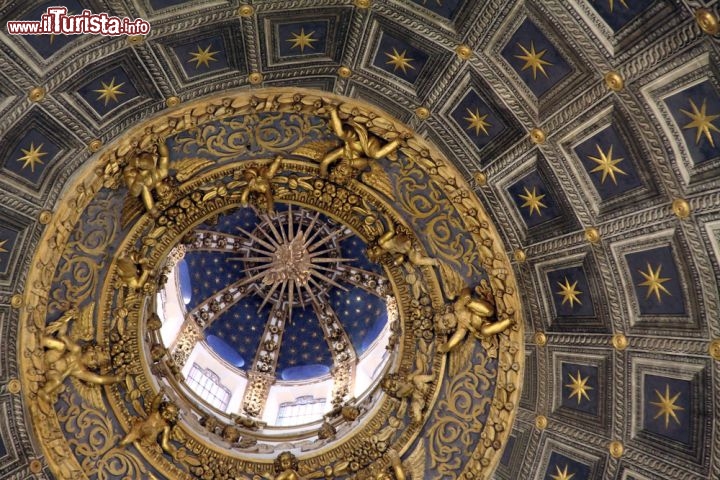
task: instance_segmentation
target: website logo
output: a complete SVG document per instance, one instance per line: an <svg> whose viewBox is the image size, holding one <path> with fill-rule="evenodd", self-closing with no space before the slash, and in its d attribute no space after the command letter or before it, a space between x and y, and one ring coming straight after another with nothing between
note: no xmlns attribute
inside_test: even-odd
<svg viewBox="0 0 720 480"><path fill-rule="evenodd" d="M42 14L40 21L7 21L7 32L12 35L66 35L89 34L109 36L132 35L146 35L151 31L150 23L140 18L134 19L123 17L110 16L106 13L93 14L90 10L85 9L78 15L68 14L67 8L62 6L47 7L46 13Z"/></svg>

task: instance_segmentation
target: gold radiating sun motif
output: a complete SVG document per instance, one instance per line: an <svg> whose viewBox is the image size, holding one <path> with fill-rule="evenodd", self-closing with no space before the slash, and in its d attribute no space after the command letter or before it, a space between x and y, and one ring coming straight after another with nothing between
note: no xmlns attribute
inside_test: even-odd
<svg viewBox="0 0 720 480"><path fill-rule="evenodd" d="M646 280L637 286L644 286L648 288L647 292L646 299L650 297L654 293L656 296L658 302L661 302L661 291L671 296L671 294L662 284L670 280L670 278L666 278L660 277L660 274L662 266L660 263L654 271L652 267L649 262L647 265L647 272L639 271L639 272Z"/></svg>
<svg viewBox="0 0 720 480"><path fill-rule="evenodd" d="M27 149L20 149L24 155L16 160L23 163L22 170L29 166L32 172L34 173L34 169L36 164L43 164L43 161L39 158L47 154L47 152L42 152L41 150L44 144L41 143L37 148L33 145L35 144L31 142L30 148L26 150Z"/></svg>
<svg viewBox="0 0 720 480"><path fill-rule="evenodd" d="M543 50L539 52L535 52L534 42L531 41L529 52L522 44L518 43L518 45L524 54L525 55L516 55L515 58L522 60L526 63L522 67L523 71L531 67L533 74L533 80L537 79L537 73L538 69L547 79L548 76L544 66L553 66L551 62L547 61L542 58L548 50Z"/></svg>
<svg viewBox="0 0 720 480"><path fill-rule="evenodd" d="M214 56L220 51L210 51L212 44L209 44L204 50L197 44L197 52L189 52L192 58L188 60L188 63L192 62L196 62L195 67L196 70L202 65L208 68L210 67L210 62L217 61L217 60Z"/></svg>
<svg viewBox="0 0 720 480"><path fill-rule="evenodd" d="M288 42L292 42L291 49L300 48L301 52L304 52L304 48L307 47L314 49L312 43L319 40L311 37L316 33L313 31L305 35L304 28L302 27L300 33L293 32L292 34L293 38L287 39Z"/></svg>
<svg viewBox="0 0 720 480"><path fill-rule="evenodd" d="M124 84L124 82L116 85L115 82L115 77L113 77L110 83L107 84L101 80L102 88L93 91L100 94L97 100L104 100L104 105L107 106L110 101L118 102L118 96L126 93L119 90Z"/></svg>
<svg viewBox="0 0 720 480"><path fill-rule="evenodd" d="M577 373L577 377L573 377L571 373L569 375L571 383L564 386L570 388L571 392L568 398L571 399L575 396L577 396L577 402L579 406L583 397L589 401L590 399L587 391L594 389L587 384L589 377L582 378L582 377L578 369Z"/></svg>
<svg viewBox="0 0 720 480"><path fill-rule="evenodd" d="M670 397L670 391L669 386L667 383L664 395L660 394L659 390L654 390L659 400L656 402L649 402L658 408L658 413L652 418L655 420L662 416L664 418L665 430L669 427L670 416L680 426L680 422L675 412L684 410L683 406L676 405L676 402L680 396L681 392L676 393L673 397Z"/></svg>
<svg viewBox="0 0 720 480"><path fill-rule="evenodd" d="M536 192L536 187L533 187L532 193L524 186L525 195L521 194L519 196L522 200L526 200L520 207L528 207L530 216L532 216L533 212L537 211L538 215L542 215L541 208L547 208L547 206L540 201L547 195L543 194L538 195Z"/></svg>
<svg viewBox="0 0 720 480"><path fill-rule="evenodd" d="M385 52L385 55L391 59L385 63L393 65L393 71L397 71L398 67L402 70L403 74L407 74L407 69L416 69L411 63L414 59L406 57L407 51L403 50L400 54L394 46L392 54Z"/></svg>

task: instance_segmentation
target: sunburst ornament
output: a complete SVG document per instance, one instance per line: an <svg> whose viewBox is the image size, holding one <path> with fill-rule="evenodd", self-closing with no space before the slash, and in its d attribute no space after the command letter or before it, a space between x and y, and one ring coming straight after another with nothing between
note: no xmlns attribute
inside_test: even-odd
<svg viewBox="0 0 720 480"><path fill-rule="evenodd" d="M338 244L344 239L352 236L352 231L343 226L331 227L321 220L319 212L313 215L303 210L294 210L290 205L285 212L277 212L273 218L266 215L254 232L240 231L254 243L253 248L245 255L231 259L244 262L247 277L242 281L256 283L264 298L259 310L268 302L280 308L288 308L288 318L292 319L292 310L294 303L302 306L320 304L318 297L325 295L326 287L331 285L346 290L338 281L339 272L345 267L345 263L354 259L342 257Z"/></svg>
<svg viewBox="0 0 720 480"><path fill-rule="evenodd" d="M551 476L551 480L570 480L574 477L575 473L568 473L568 465L565 465L564 469L561 471L559 466L557 464L556 466L556 474Z"/></svg>
<svg viewBox="0 0 720 480"><path fill-rule="evenodd" d="M691 98L690 101L692 112L681 109L680 111L691 119L692 121L684 126L683 129L696 129L696 145L699 143L703 135L708 140L712 147L715 147L712 135L711 130L720 133L720 129L715 125L713 123L714 120L720 117L720 114L712 115L707 115L707 98L704 98L700 110Z"/></svg>
<svg viewBox="0 0 720 480"><path fill-rule="evenodd" d="M579 295L583 292L576 289L578 282L577 280L571 285L567 277L566 276L563 283L557 282L558 286L562 289L555 293L559 295L563 298L561 305L563 305L568 302L570 303L570 307L573 308L576 301L579 305L583 305L579 299Z"/></svg>
<svg viewBox="0 0 720 480"><path fill-rule="evenodd" d="M47 154L47 152L43 152L42 148L44 144L41 143L38 147L35 147L34 142L31 142L29 149L21 149L21 152L25 155L17 159L18 162L24 162L22 169L24 170L28 165L34 174L34 170L36 163L41 165L45 163L39 158Z"/></svg>
<svg viewBox="0 0 720 480"><path fill-rule="evenodd" d="M489 114L482 115L479 113L479 109L476 108L474 112L468 108L467 111L470 117L465 117L464 120L468 121L469 125L468 125L467 129L475 129L475 135L479 137L481 130L485 135L490 136L487 128L492 125L486 120Z"/></svg>
<svg viewBox="0 0 720 480"><path fill-rule="evenodd" d="M662 284L670 280L669 278L660 277L662 264L658 264L656 270L653 269L650 263L647 264L647 273L641 270L637 271L645 278L645 281L637 285L647 287L646 299L655 294L658 302L662 303L661 295L661 291L670 296L672 295Z"/></svg>
<svg viewBox="0 0 720 480"><path fill-rule="evenodd" d="M613 158L613 145L609 145L607 153L604 152L598 144L595 145L598 151L598 157L588 156L588 158L598 164L595 168L590 171L592 173L602 173L601 180L601 184L604 184L608 175L616 186L617 182L615 174L627 175L627 173L617 166L625 158Z"/></svg>
<svg viewBox="0 0 720 480"><path fill-rule="evenodd" d="M538 69L547 79L548 75L544 67L553 65L552 63L542 58L546 53L546 49L539 52L536 52L533 41L531 41L530 50L526 49L522 44L518 43L518 47L522 50L523 55L515 55L515 58L522 60L526 63L522 66L522 71L531 68L533 73L533 80L537 80L537 75Z"/></svg>
<svg viewBox="0 0 720 480"><path fill-rule="evenodd" d="M3 247L8 243L8 239L6 239L0 241L0 253L6 253L9 251Z"/></svg>
<svg viewBox="0 0 720 480"><path fill-rule="evenodd" d="M570 372L569 375L571 383L564 386L571 389L571 391L568 397L570 399L577 395L577 402L579 406L583 397L588 401L590 401L588 391L594 389L587 384L589 377L582 378L582 377L578 369L577 373L577 377L573 377Z"/></svg>
<svg viewBox="0 0 720 480"><path fill-rule="evenodd" d="M397 71L398 67L404 73L402 74L406 74L408 68L413 70L416 68L410 63L415 59L407 57L407 50L403 50L401 54L394 46L393 48L393 53L384 52L390 59L385 63L393 65L393 71Z"/></svg>
<svg viewBox="0 0 720 480"><path fill-rule="evenodd" d="M299 48L301 51L301 53L304 53L304 48L307 47L314 49L313 42L317 42L319 40L311 37L315 34L315 30L305 35L304 28L301 28L300 33L294 32L290 34L294 37L287 39L288 42L292 42L291 49Z"/></svg>
<svg viewBox="0 0 720 480"><path fill-rule="evenodd" d="M200 66L205 66L206 68L210 68L210 63L218 60L214 57L220 51L210 51L212 44L210 44L204 49L197 45L197 52L190 52L191 57L187 63L196 62L195 67L196 70L200 68Z"/></svg>
<svg viewBox="0 0 720 480"><path fill-rule="evenodd" d="M126 83L115 84L115 77L112 77L111 81L108 85L105 82L101 81L102 88L93 91L100 94L97 100L104 100L104 105L107 106L110 101L118 102L118 96L126 94L119 89Z"/></svg>
<svg viewBox="0 0 720 480"><path fill-rule="evenodd" d="M542 214L541 208L548 208L541 200L547 195L543 194L538 195L536 191L536 187L533 187L532 192L528 190L528 188L524 186L525 195L519 193L519 197L526 202L521 205L521 207L528 207L530 217L535 211L540 217Z"/></svg>
<svg viewBox="0 0 720 480"><path fill-rule="evenodd" d="M649 402L658 408L656 415L652 418L655 420L661 417L664 417L665 430L669 427L669 422L671 417L679 426L681 424L677 416L676 411L683 411L684 407L676 404L676 402L680 396L681 392L676 393L675 395L671 397L669 386L667 383L664 395L661 395L659 391L655 389L655 393L658 399L658 402Z"/></svg>

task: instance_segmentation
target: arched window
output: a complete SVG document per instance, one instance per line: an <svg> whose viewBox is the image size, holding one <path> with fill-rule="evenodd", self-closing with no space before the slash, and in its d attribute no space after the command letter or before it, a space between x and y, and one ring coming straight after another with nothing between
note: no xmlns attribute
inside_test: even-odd
<svg viewBox="0 0 720 480"><path fill-rule="evenodd" d="M209 369L204 369L194 363L186 379L187 386L191 389L210 405L220 410L225 411L228 405L231 395L231 391L220 382L219 376Z"/></svg>
<svg viewBox="0 0 720 480"><path fill-rule="evenodd" d="M282 403L279 408L277 420L277 426L294 426L312 422L321 419L326 410L326 398L315 398L311 395L298 397L295 401Z"/></svg>

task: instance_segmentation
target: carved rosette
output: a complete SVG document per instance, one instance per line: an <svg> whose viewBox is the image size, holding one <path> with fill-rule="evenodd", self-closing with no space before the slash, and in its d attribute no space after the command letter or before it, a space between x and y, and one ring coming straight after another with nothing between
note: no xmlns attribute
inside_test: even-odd
<svg viewBox="0 0 720 480"><path fill-rule="evenodd" d="M193 226L241 206L248 185L243 172L283 156L281 168L267 179L274 202L291 203L322 212L347 226L370 245L391 228L399 227L423 256L434 258L470 279L488 279L498 318L514 318L514 326L497 337L492 367L486 373L493 388L487 391L457 390L454 394L478 401L491 396L485 422L476 425L483 440L468 446L461 466L442 478L489 478L496 465L518 406L524 358L521 311L511 265L491 221L459 173L435 149L408 133L407 128L361 102L309 91L275 89L246 92L184 104L166 115L138 126L108 147L77 177L45 230L28 277L20 323L22 390L51 470L60 478L145 477L204 478L245 478L271 473L271 443L261 429L240 429L237 446L212 441L198 426L200 417L171 390L176 386L174 376L154 374L146 321L153 308L157 282L140 292L117 287L117 259L137 250L146 261L143 267L157 274L183 258L178 246ZM376 389L368 417L351 429L339 429L336 437L317 451L311 446L298 451L299 471L314 476L335 469L337 478L361 478L390 466L389 451L398 452L407 463L410 445L435 428L438 392L453 385L446 368L446 356L436 348L446 340L446 332L435 331L433 316L445 306L442 268L405 262L383 261L391 285L379 286L397 302L397 325L392 325L394 353L389 371L413 385L393 398ZM44 361L41 332L66 308L90 301L97 301L94 341L119 353L111 368L127 380L101 388L104 412L88 410L88 425L74 425L65 405L77 402L85 408L89 405L69 383L59 403L49 412L40 411L37 394L49 366ZM329 138L330 105L337 107L339 119L383 142L400 146L391 158L371 161L395 162L400 176L388 186L375 169L366 171L338 162L326 180L319 177L319 160L341 142L323 148L306 140ZM153 193L157 212L122 204L127 197L121 177L128 154L173 136L169 177ZM183 412L172 437L172 456L155 445L140 443L122 448L116 444L137 420L147 415L147 407L161 387ZM252 370L242 408L249 416L258 416L274 377ZM198 325L189 319L171 352L176 367L182 365L201 335ZM114 251L113 259L88 265L92 275L76 279L67 264L80 261L77 248L102 260L106 251ZM338 363L334 393L339 406L347 395L353 371L349 364ZM102 245L83 246L69 240L72 234L81 239L92 227L104 233ZM94 454L77 448L72 438L93 435ZM420 443L428 454L420 459L429 466L440 454L432 443ZM426 229L417 232L407 218L426 218ZM243 158L249 140L256 142L255 158ZM441 208L438 215L427 201L429 194ZM232 123L235 133L223 137L222 130ZM450 246L449 232L461 239ZM484 347L478 346L475 355L484 356ZM105 216L87 214L101 208ZM435 478L428 467L425 478Z"/></svg>

